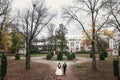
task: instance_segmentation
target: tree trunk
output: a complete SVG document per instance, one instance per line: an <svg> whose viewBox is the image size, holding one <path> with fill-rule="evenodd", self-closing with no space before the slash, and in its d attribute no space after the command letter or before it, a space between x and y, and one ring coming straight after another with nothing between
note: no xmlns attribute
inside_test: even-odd
<svg viewBox="0 0 120 80"><path fill-rule="evenodd" d="M95 23L92 23L92 30L93 28L92 35L92 43L91 41L92 49L92 70L95 71L97 70L96 64L96 60L95 51L96 53L95 48Z"/></svg>
<svg viewBox="0 0 120 80"><path fill-rule="evenodd" d="M99 52L100 55L101 51L103 52L104 50L102 47L102 45L100 41L99 42L98 37L96 37L97 44Z"/></svg>
<svg viewBox="0 0 120 80"><path fill-rule="evenodd" d="M55 37L55 46L54 49L56 53L56 35Z"/></svg>
<svg viewBox="0 0 120 80"><path fill-rule="evenodd" d="M61 44L62 48L61 49L63 55L63 46L64 48L63 43L64 40L63 39L64 36L62 32L62 36L61 39L62 37L61 42L62 40Z"/></svg>
<svg viewBox="0 0 120 80"><path fill-rule="evenodd" d="M4 80L3 76L2 78L1 76L1 80Z"/></svg>
<svg viewBox="0 0 120 80"><path fill-rule="evenodd" d="M50 51L52 51L52 40L50 43Z"/></svg>
<svg viewBox="0 0 120 80"><path fill-rule="evenodd" d="M95 71L97 70L96 64L96 60L95 51L95 43L92 41L91 45L92 43L92 70Z"/></svg>
<svg viewBox="0 0 120 80"><path fill-rule="evenodd" d="M28 70L30 69L30 48L31 50L30 46L31 42L30 44L30 40L27 40L26 45L26 65L25 69Z"/></svg>

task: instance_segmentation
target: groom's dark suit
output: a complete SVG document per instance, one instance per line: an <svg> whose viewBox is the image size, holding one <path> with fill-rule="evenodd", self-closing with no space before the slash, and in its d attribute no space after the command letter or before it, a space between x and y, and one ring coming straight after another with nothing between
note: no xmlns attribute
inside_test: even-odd
<svg viewBox="0 0 120 80"><path fill-rule="evenodd" d="M63 65L63 73L65 76L66 72L67 64L65 62Z"/></svg>

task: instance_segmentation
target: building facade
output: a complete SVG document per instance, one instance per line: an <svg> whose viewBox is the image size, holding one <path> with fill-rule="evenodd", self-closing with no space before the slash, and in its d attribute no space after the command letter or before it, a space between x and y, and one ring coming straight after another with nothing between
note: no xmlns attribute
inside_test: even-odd
<svg viewBox="0 0 120 80"><path fill-rule="evenodd" d="M114 37L109 39L109 55L118 55L119 44L120 36L120 32L116 29L113 30L114 36Z"/></svg>
<svg viewBox="0 0 120 80"><path fill-rule="evenodd" d="M35 41L32 43L33 45L38 47L39 50L47 51L51 50L55 50L59 51L59 46L58 48L59 44L59 41L56 41L56 44L54 40L53 41L51 44L48 39L44 41L43 40L39 40ZM79 39L67 39L67 43L68 49L67 51L72 52L70 51L74 52L78 52L81 51L81 40Z"/></svg>
<svg viewBox="0 0 120 80"><path fill-rule="evenodd" d="M73 52L77 52L81 51L81 39L77 39L73 38L75 39L67 39L67 41L68 51L71 52L72 51Z"/></svg>

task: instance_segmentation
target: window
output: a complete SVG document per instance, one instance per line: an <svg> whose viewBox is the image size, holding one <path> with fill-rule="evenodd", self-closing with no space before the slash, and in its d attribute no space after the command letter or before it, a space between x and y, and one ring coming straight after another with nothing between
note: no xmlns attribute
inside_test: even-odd
<svg viewBox="0 0 120 80"><path fill-rule="evenodd" d="M79 48L79 45L76 45L76 49L78 52Z"/></svg>
<svg viewBox="0 0 120 80"><path fill-rule="evenodd" d="M79 48L76 48L76 51L79 51Z"/></svg>
<svg viewBox="0 0 120 80"><path fill-rule="evenodd" d="M74 42L71 42L70 46L73 47L74 47Z"/></svg>
<svg viewBox="0 0 120 80"><path fill-rule="evenodd" d="M76 44L79 44L79 42L76 42Z"/></svg>

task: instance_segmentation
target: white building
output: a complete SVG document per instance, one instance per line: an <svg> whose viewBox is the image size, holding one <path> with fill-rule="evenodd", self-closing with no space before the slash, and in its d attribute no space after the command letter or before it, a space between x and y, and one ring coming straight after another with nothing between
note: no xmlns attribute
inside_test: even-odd
<svg viewBox="0 0 120 80"><path fill-rule="evenodd" d="M76 52L81 51L81 39L67 39L68 43L67 44L69 53L70 52L73 51L71 52Z"/></svg>
<svg viewBox="0 0 120 80"><path fill-rule="evenodd" d="M35 41L32 44L36 46L39 48L39 50L44 50L45 49L45 50L55 50L55 48L56 48L56 50L58 50L58 44L60 43L58 41L56 42L56 47L55 47L55 43L53 42L53 44L50 46L49 44L49 40L45 40L45 41L39 40L39 41ZM71 38L71 39L66 39L67 41L68 50L70 52L72 51L72 52L78 52L81 51L81 39ZM53 40L53 41L55 41ZM52 46L52 48L51 47ZM46 48L46 49L45 48Z"/></svg>
<svg viewBox="0 0 120 80"><path fill-rule="evenodd" d="M119 42L118 42L120 39L120 32L116 29L113 30L114 36L114 37L109 39L109 51L108 49L109 55L118 55Z"/></svg>

